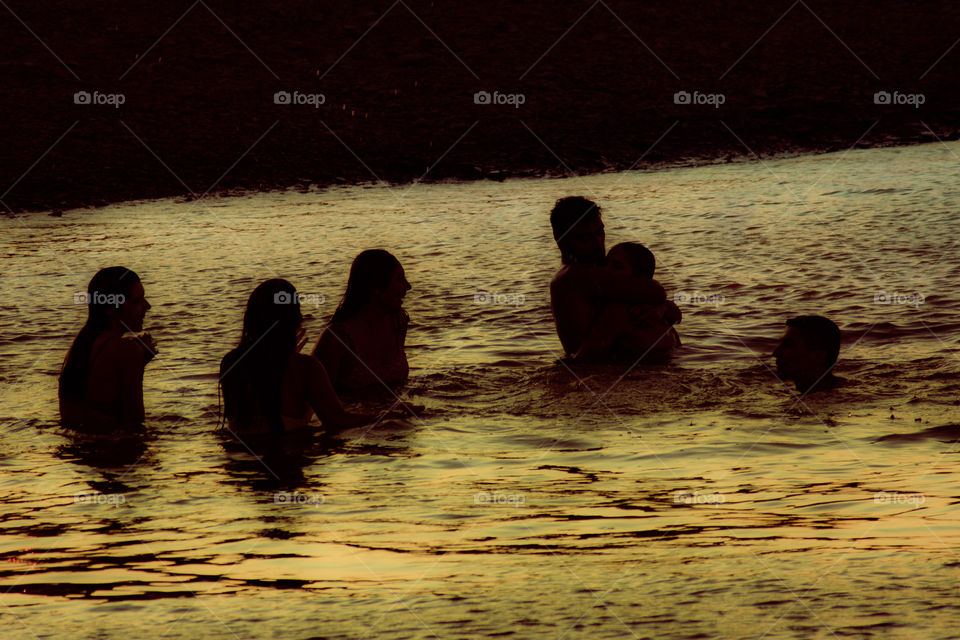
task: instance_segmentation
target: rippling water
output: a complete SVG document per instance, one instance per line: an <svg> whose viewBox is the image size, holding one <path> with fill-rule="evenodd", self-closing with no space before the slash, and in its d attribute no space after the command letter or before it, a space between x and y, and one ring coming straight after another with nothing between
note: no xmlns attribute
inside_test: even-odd
<svg viewBox="0 0 960 640"><path fill-rule="evenodd" d="M0 584L5 638L137 637L145 627L161 638L550 637L567 638L950 637L960 616L956 457L960 418L958 207L959 143L701 167L563 179L404 186L360 186L227 197L191 202L164 200L0 221L4 294L0 300ZM353 255L367 247L387 247L400 258L414 287L407 297L411 380L405 396L426 409L418 420L254 453L216 434L218 359L237 342L244 302L256 283L283 276L319 303L304 308L314 340L339 299ZM602 367L569 369L560 363L546 285L560 263L546 215L557 196L591 196L604 205L608 244L637 239L655 250L659 278L684 309L683 347L668 366L640 366L625 375ZM145 374L146 436L112 444L78 438L56 424L56 375L86 310L72 301L97 268L123 263L140 273L153 307L145 322L162 349ZM771 374L769 355L788 315L825 313L847 332L838 372L855 382L834 394L801 400Z"/></svg>

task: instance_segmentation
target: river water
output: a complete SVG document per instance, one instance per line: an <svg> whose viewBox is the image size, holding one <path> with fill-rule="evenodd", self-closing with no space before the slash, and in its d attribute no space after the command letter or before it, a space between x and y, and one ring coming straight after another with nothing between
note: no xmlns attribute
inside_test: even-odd
<svg viewBox="0 0 960 640"><path fill-rule="evenodd" d="M957 439L960 435L960 263L957 246L960 144L951 143L587 177L399 186L369 185L127 203L52 217L39 212L0 221L0 466L0 600L5 638L96 637L220 638L497 637L612 638L947 638L960 620ZM306 296L307 330L315 340L342 293L352 256L372 246L387 248L401 259L413 288L407 296L411 380L402 397L424 408L418 417L337 438L252 450L216 432L218 360L238 342L243 305L254 286L268 277L286 277ZM603 204L608 243L641 240L658 255L657 276L684 311L682 348L668 365L635 367L628 374L602 367L569 368L560 362L546 285L560 263L547 218L554 199L574 193ZM58 427L55 376L86 311L72 300L96 270L115 263L139 272L153 307L145 322L162 350L144 376L147 434L115 443L85 439ZM788 316L827 314L846 332L838 373L851 383L837 392L800 399L772 374L770 354Z"/></svg>

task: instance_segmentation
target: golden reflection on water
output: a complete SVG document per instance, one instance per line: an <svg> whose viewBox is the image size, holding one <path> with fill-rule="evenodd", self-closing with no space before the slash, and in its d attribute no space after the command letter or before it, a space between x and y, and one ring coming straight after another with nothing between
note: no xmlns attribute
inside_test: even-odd
<svg viewBox="0 0 960 640"><path fill-rule="evenodd" d="M869 637L933 637L956 621L957 520L955 512L958 393L955 180L942 147L922 146L769 162L571 179L417 186L399 202L387 188L339 188L321 192L272 193L187 203L162 200L4 222L2 269L9 289L0 307L2 399L0 576L5 612L20 620L8 637L128 636L146 623L161 637L417 637L434 635L562 637ZM330 441L290 443L256 455L216 433L216 363L238 338L243 302L257 281L286 276L304 293L324 296L306 326L315 339L339 298L353 254L377 245L398 254L410 278L409 400L427 408L419 419ZM605 205L608 243L639 239L654 249L667 291L689 295L681 331L686 346L667 367L637 367L623 380L607 369L561 366L545 286L559 263L545 214L554 198L573 192L594 196ZM107 263L128 264L142 275L153 308L146 323L162 347L145 380L149 433L111 446L70 436L55 426L55 373L83 317L70 296ZM855 383L833 395L802 400L771 376L769 354L787 315L825 312L849 332L839 371ZM924 305L874 304L880 291L924 293Z"/></svg>

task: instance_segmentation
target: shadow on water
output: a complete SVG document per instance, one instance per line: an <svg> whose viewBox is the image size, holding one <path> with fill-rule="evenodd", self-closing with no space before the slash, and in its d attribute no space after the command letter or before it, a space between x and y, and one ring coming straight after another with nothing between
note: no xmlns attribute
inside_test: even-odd
<svg viewBox="0 0 960 640"><path fill-rule="evenodd" d="M269 435L239 435L224 427L216 432L225 454L224 469L230 477L233 483L242 484L256 491L269 492L292 489L303 486L306 482L304 468L313 463L315 457L309 453L315 446L313 434L293 434L280 437Z"/></svg>
<svg viewBox="0 0 960 640"><path fill-rule="evenodd" d="M308 478L308 468L317 465L321 474L324 461L341 455L356 456L406 457L416 455L404 441L409 429L372 432L359 428L334 436L306 431L302 433L289 433L282 436L237 434L223 427L216 432L225 455L224 469L230 477L230 483L243 485L257 492L291 491L308 486L315 488L317 484L316 478Z"/></svg>
<svg viewBox="0 0 960 640"><path fill-rule="evenodd" d="M877 438L874 442L905 443L929 440L938 440L945 443L956 444L960 439L960 424L947 424L928 428L916 432L902 433L896 433L890 434Z"/></svg>
<svg viewBox="0 0 960 640"><path fill-rule="evenodd" d="M54 455L64 461L85 466L100 475L100 479L88 478L87 481L91 488L103 494L119 494L134 490L125 482L137 478L140 467L155 464L155 459L149 445L155 440L156 435L145 429L139 431L107 434L88 434L65 428L59 431L68 441L56 448Z"/></svg>

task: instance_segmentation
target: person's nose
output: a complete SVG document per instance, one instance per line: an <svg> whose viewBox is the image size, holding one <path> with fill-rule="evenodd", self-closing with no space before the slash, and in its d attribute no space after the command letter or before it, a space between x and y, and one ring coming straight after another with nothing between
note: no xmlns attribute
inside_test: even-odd
<svg viewBox="0 0 960 640"><path fill-rule="evenodd" d="M149 311L152 307L152 306L146 299L144 300L145 304L145 311Z"/></svg>

